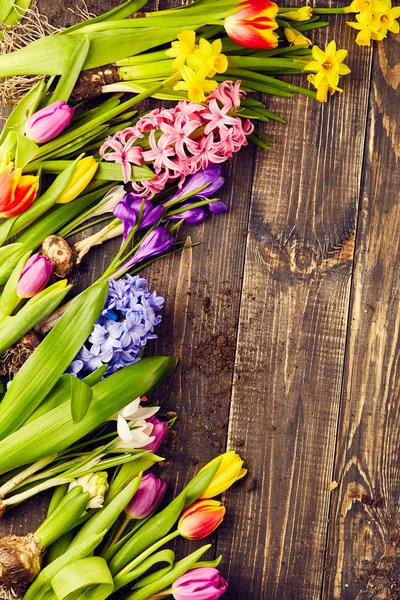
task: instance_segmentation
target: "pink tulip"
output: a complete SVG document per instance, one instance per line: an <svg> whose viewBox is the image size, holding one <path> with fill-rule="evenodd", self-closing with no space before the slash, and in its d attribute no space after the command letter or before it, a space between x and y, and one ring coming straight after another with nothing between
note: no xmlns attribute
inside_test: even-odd
<svg viewBox="0 0 400 600"><path fill-rule="evenodd" d="M52 274L54 265L53 262L43 255L35 254L28 259L22 272L17 285L17 294L19 298L31 298L43 290L46 286Z"/></svg>
<svg viewBox="0 0 400 600"><path fill-rule="evenodd" d="M128 505L125 510L127 516L131 519L144 519L152 513L164 496L166 489L166 483L159 478L150 473L143 476L139 488Z"/></svg>
<svg viewBox="0 0 400 600"><path fill-rule="evenodd" d="M177 579L172 586L172 594L175 600L217 600L226 591L228 584L222 577L217 569L209 567L200 567L189 571Z"/></svg>
<svg viewBox="0 0 400 600"><path fill-rule="evenodd" d="M28 138L37 143L45 143L57 137L70 123L75 110L63 101L56 101L33 114L27 121L25 128L25 133Z"/></svg>
<svg viewBox="0 0 400 600"><path fill-rule="evenodd" d="M153 429L150 435L156 438L149 444L141 449L143 450L147 450L151 452L156 452L159 447L163 441L165 437L168 427L168 423L164 421L160 421L157 417L153 416L145 420L149 423L153 424Z"/></svg>

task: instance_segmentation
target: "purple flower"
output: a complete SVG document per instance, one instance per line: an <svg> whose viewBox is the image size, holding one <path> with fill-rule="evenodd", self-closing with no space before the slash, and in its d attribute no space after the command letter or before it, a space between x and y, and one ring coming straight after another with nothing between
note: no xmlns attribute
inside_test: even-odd
<svg viewBox="0 0 400 600"><path fill-rule="evenodd" d="M124 270L127 266L131 266L146 259L165 253L171 248L175 241L173 235L172 237L165 227L158 226L145 237L143 239L139 247L129 261L123 266Z"/></svg>
<svg viewBox="0 0 400 600"><path fill-rule="evenodd" d="M52 274L54 266L53 262L45 256L36 253L29 258L22 271L17 286L17 294L19 298L31 298L43 290L46 286Z"/></svg>
<svg viewBox="0 0 400 600"><path fill-rule="evenodd" d="M218 200L208 204L208 208L212 213L217 214L222 214L227 212L228 208L226 204L223 202Z"/></svg>
<svg viewBox="0 0 400 600"><path fill-rule="evenodd" d="M126 514L132 519L144 519L152 513L164 496L166 489L166 483L159 478L150 473L143 475L139 488L128 505L125 510Z"/></svg>
<svg viewBox="0 0 400 600"><path fill-rule="evenodd" d="M165 437L168 427L168 423L165 421L160 421L157 417L153 416L145 420L149 423L153 424L153 429L151 434L155 439L151 443L141 449L146 450L155 453L163 441Z"/></svg>
<svg viewBox="0 0 400 600"><path fill-rule="evenodd" d="M70 123L74 113L74 109L65 102L60 100L53 103L36 112L27 120L25 130L26 137L37 143L45 143L57 137Z"/></svg>
<svg viewBox="0 0 400 600"><path fill-rule="evenodd" d="M170 220L174 220L178 221L183 219L186 223L191 224L197 224L202 222L208 215L207 211L203 207L191 208L192 204L185 204L181 206L182 212L177 213L167 218Z"/></svg>
<svg viewBox="0 0 400 600"><path fill-rule="evenodd" d="M181 189L176 192L165 204L166 207L172 202L182 197L192 193L196 197L204 199L210 198L223 186L225 179L221 176L222 169L220 165L216 164L210 164L209 166L196 172L193 176L187 177ZM207 186L199 192L195 193L195 190L207 184Z"/></svg>
<svg viewBox="0 0 400 600"><path fill-rule="evenodd" d="M221 576L217 569L210 567L200 567L189 571L175 581L172 586L172 594L175 600L217 600L226 591L228 584Z"/></svg>
<svg viewBox="0 0 400 600"><path fill-rule="evenodd" d="M124 226L123 236L122 240L125 241L131 230L135 225L138 219L142 205L143 205L142 219L139 226L139 230L151 227L153 225L160 219L164 211L164 207L161 205L154 207L150 201L138 197L131 193L127 193L122 200L114 207L113 214L123 222Z"/></svg>
<svg viewBox="0 0 400 600"><path fill-rule="evenodd" d="M106 376L141 359L139 353L149 340L157 337L153 330L161 320L160 312L163 306L164 299L148 291L146 280L137 276L132 277L128 274L125 278L118 280L109 279L109 291L107 300L101 316L92 331L87 342L81 349L69 367L68 372L80 377L108 363Z"/></svg>

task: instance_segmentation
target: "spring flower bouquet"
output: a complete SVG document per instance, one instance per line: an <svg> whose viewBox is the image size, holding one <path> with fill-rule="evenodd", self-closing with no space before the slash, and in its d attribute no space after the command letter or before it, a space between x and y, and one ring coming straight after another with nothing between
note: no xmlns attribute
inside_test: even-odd
<svg viewBox="0 0 400 600"><path fill-rule="evenodd" d="M152 471L162 459L156 453L174 422L144 396L173 371L175 357L144 357L147 342L156 337L164 301L138 272L156 260L197 243L178 237L182 223L196 225L229 210L217 193L227 183L222 164L251 143L270 151L273 141L265 130L270 120L286 122L266 107L268 94L291 98L298 93L320 102L347 88L342 78L350 76L346 49L338 48L333 38L324 49L313 44L309 31L330 25L321 15L356 15L348 24L358 32L354 42L364 46L399 32L400 9L387 0L356 0L341 8L283 7L268 0L197 0L183 7L154 12L140 12L144 0L129 0L105 14L83 21L53 35L28 36L19 49L0 54L0 95L14 99L22 79L24 91L0 133L0 375L2 379L0 410L0 514L48 489L54 490L46 518L33 534L0 538L0 598L106 599L147 600L165 597L217 600L228 586L218 569L221 559L205 560L209 544L180 559L168 545L178 535L190 540L202 540L222 524L226 508L215 498L246 474L241 458L231 450L205 466L174 499L165 500L166 484ZM69 274L79 275L79 267L90 258L90 249L116 237L121 243L97 280L73 298ZM3 45L15 22L28 11L30 2L7 0L0 8ZM160 101L158 107L144 111L142 101L151 97Z"/></svg>

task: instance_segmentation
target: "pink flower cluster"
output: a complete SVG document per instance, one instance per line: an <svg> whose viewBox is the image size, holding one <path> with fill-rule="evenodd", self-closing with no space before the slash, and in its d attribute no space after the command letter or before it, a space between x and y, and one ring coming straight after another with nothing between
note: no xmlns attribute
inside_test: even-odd
<svg viewBox="0 0 400 600"><path fill-rule="evenodd" d="M186 101L181 101L172 109L158 108L141 117L135 126L127 128L106 139L100 150L100 154L104 160L122 164L124 183L129 182L132 164L137 165L151 162L156 176L151 180L131 182L135 195L149 199L164 189L167 184L179 178L179 188L183 185L185 177L207 167L209 163L220 163L225 161L247 143L247 136L251 134L254 128L248 119L243 123L240 117L229 114L239 108L241 99L245 93L240 88L240 82L234 83L226 81L209 95L204 105ZM144 150L135 143L148 137L149 149Z"/></svg>

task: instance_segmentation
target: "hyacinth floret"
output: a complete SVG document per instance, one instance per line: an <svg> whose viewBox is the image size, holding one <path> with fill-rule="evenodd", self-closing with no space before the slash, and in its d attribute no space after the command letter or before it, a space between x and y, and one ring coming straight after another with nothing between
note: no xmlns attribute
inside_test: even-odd
<svg viewBox="0 0 400 600"><path fill-rule="evenodd" d="M149 339L158 338L153 329L161 322L161 310L165 299L157 295L155 291L149 292L146 279L136 276L126 275L126 278L119 280L110 279L108 297L103 311L90 336L69 367L68 372L80 377L108 363L107 376L122 368L140 360L139 354Z"/></svg>
<svg viewBox="0 0 400 600"><path fill-rule="evenodd" d="M204 104L181 100L172 109L158 108L142 116L135 125L118 132L106 140L101 148L100 153L104 160L123 164L125 184L129 181L130 170L129 163L136 164L140 154L142 162L154 167L155 178L144 181L134 181L130 183L134 194L139 197L149 199L164 189L166 185L172 182L178 183L179 189L183 185L186 177L195 173L200 169L205 169L210 164L217 164L225 161L247 144L247 138L253 131L254 127L249 120L242 120L236 113L240 106L241 99L246 94L240 87L240 82L225 81L210 93ZM148 147L135 153L135 143L147 137ZM130 161L131 154L135 160Z"/></svg>

